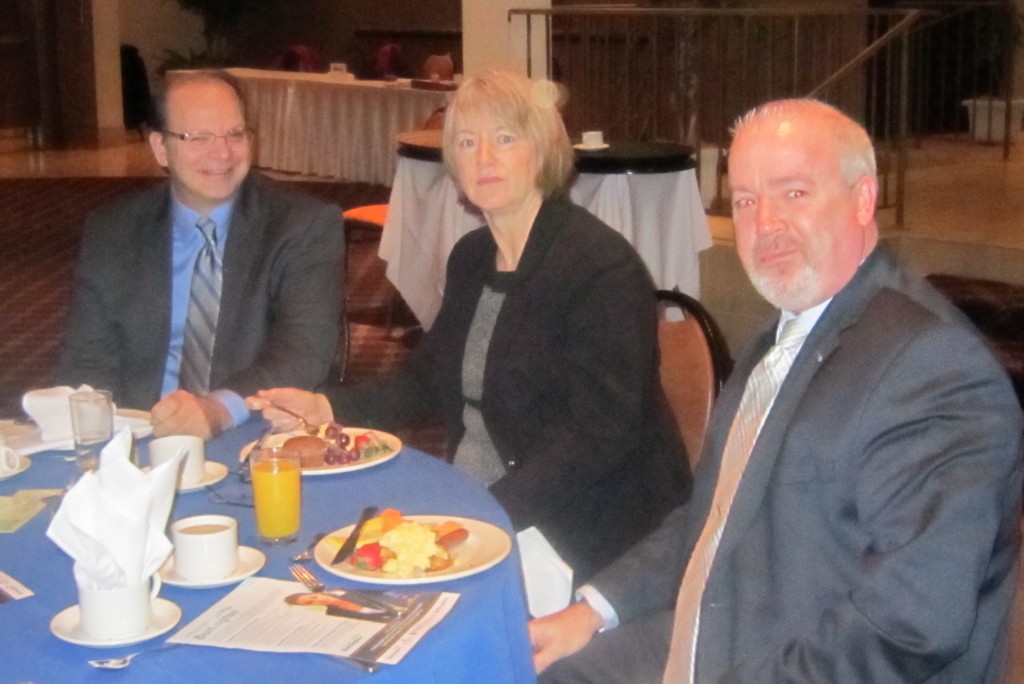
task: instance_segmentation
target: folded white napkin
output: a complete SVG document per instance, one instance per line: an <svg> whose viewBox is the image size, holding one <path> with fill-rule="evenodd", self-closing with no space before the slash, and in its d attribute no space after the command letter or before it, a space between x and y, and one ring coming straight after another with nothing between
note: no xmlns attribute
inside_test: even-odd
<svg viewBox="0 0 1024 684"><path fill-rule="evenodd" d="M179 464L185 454L184 450L172 459L144 473L130 461L132 438L131 430L123 427L102 451L98 471L85 473L67 493L47 531L47 536L75 560L74 573L79 586L107 589L131 586L147 579L164 563L173 548L164 531L173 501Z"/></svg>
<svg viewBox="0 0 1024 684"><path fill-rule="evenodd" d="M73 436L69 398L71 394L80 391L88 391L94 389L88 385L82 385L76 389L69 386L60 386L29 391L22 397L22 406L24 410L36 423L40 427L42 443L73 442Z"/></svg>
<svg viewBox="0 0 1024 684"><path fill-rule="evenodd" d="M540 531L535 526L517 533L529 611L533 617L538 618L554 613L567 607L571 601L573 571L558 554Z"/></svg>

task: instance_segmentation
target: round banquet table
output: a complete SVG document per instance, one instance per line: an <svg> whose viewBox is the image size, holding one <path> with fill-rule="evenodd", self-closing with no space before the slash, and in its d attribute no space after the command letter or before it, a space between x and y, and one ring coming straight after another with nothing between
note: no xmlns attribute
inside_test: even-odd
<svg viewBox="0 0 1024 684"><path fill-rule="evenodd" d="M569 199L592 213L621 234L635 247L659 289L677 288L697 299L700 295L699 252L713 245L697 182L692 148L672 143L614 143L602 150L577 150L575 162L577 173L569 189ZM398 134L398 162L378 254L387 263L386 274L425 329L431 326L440 308L444 287L448 254L460 237L485 224L481 214L461 199L459 190L440 162L441 131L429 130Z"/></svg>
<svg viewBox="0 0 1024 684"><path fill-rule="evenodd" d="M385 666L372 675L320 655L272 653L182 645L143 657L118 674L96 670L85 664L88 659L123 655L155 648L235 587L192 589L163 584L160 596L177 604L184 614L177 626L165 635L134 646L95 648L65 643L52 634L48 626L52 617L77 601L70 558L44 535L54 510L43 510L14 533L0 534L0 570L27 586L35 595L0 604L0 643L5 644L1 680L13 682L85 682L280 681L294 680L344 682L357 681L452 684L462 682L535 682L526 630L527 612L515 544L510 556L493 568L469 577L424 585L425 590L458 592L460 596L451 612L396 666ZM512 534L506 513L486 490L443 461L406 447L392 460L361 471L303 478L302 532L298 541L283 547L261 546L257 540L252 508L212 502L207 489L177 494L169 521L202 513L228 514L239 520L239 544L257 548L267 554L266 564L256 575L288 580L289 557L305 547L316 532L328 532L355 521L364 505L393 506L408 514L437 514L475 518L492 523ZM22 489L62 488L75 477L75 464L64 461L59 451L34 454L29 470L0 482L0 496L9 496ZM254 421L207 443L207 458L229 465L229 476L212 487L225 498L236 499L250 490L235 474L240 447L260 435L263 421ZM314 573L331 584L366 586L330 575L314 563L307 564ZM147 462L146 439L138 447L143 464Z"/></svg>

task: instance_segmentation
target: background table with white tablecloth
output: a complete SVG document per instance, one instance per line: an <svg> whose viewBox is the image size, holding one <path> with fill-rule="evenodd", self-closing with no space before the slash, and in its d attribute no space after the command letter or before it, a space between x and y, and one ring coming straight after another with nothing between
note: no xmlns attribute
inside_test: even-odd
<svg viewBox="0 0 1024 684"><path fill-rule="evenodd" d="M570 198L624 235L635 247L651 273L656 286L665 289L677 288L697 298L700 290L699 252L712 244L692 161L685 149L677 145L637 144L613 146L601 153L580 153L577 158L578 173L570 188ZM399 158L378 255L387 262L387 275L425 329L431 325L439 310L445 282L445 266L452 247L466 233L485 224L481 214L460 200L458 187L439 162L437 133L426 131L400 137Z"/></svg>
<svg viewBox="0 0 1024 684"><path fill-rule="evenodd" d="M435 110L448 104L449 92L411 88L410 81L359 81L334 74L303 73L240 68L227 69L239 80L247 101L249 125L258 132L253 162L256 166L276 170L381 184L389 184L395 172L394 139L399 132L419 128Z"/></svg>

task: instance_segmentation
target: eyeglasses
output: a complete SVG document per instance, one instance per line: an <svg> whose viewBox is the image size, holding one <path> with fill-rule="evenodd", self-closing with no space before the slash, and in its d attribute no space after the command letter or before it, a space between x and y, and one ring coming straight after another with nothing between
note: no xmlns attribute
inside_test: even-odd
<svg viewBox="0 0 1024 684"><path fill-rule="evenodd" d="M208 500L213 503L252 508L254 507L254 503L251 492L245 492L237 494L222 494L207 484L206 488L209 493Z"/></svg>
<svg viewBox="0 0 1024 684"><path fill-rule="evenodd" d="M198 148L206 148L212 146L217 139L224 139L229 146L238 146L250 141L254 135L254 131L247 128L238 128L219 135L210 132L188 133L180 133L167 130L160 130L162 134L175 138Z"/></svg>

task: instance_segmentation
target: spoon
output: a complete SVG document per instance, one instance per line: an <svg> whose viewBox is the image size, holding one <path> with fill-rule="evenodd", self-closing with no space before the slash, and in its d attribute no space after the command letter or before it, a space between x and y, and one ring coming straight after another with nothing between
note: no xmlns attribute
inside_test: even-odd
<svg viewBox="0 0 1024 684"><path fill-rule="evenodd" d="M307 434L314 435L318 434L319 430L319 426L311 424L307 419L300 414L290 409L273 402L270 403L272 407L297 419L301 422L302 428Z"/></svg>
<svg viewBox="0 0 1024 684"><path fill-rule="evenodd" d="M291 557L292 562L300 562L307 561L313 558L313 550L317 543L327 536L326 533L317 533L314 537L307 549Z"/></svg>
<svg viewBox="0 0 1024 684"><path fill-rule="evenodd" d="M95 668L117 670L127 668L136 657L164 649L173 647L175 645L168 645L145 651L137 652L121 657L87 660L89 665ZM326 657L351 665L368 673L373 673L379 671L379 665L375 662L352 657L327 655Z"/></svg>
<svg viewBox="0 0 1024 684"><path fill-rule="evenodd" d="M87 661L90 666L100 669L123 669L129 666L136 657L167 649L174 648L177 644L167 644L145 651L135 652L122 657L118 657L98 659L94 659Z"/></svg>

